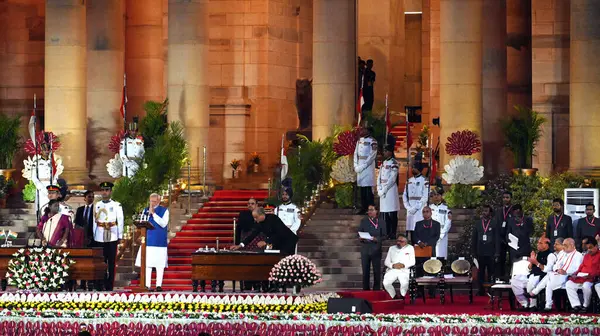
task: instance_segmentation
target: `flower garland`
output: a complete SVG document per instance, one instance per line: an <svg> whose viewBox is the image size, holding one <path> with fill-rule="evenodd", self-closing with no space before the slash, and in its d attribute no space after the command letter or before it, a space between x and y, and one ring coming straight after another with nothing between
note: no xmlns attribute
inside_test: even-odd
<svg viewBox="0 0 600 336"><path fill-rule="evenodd" d="M445 173L442 174L443 179L450 184L463 184L470 185L475 183L483 177L484 167L479 165L479 161L471 157L457 156L450 161L448 165L445 165Z"/></svg>
<svg viewBox="0 0 600 336"><path fill-rule="evenodd" d="M108 163L106 164L107 170L110 176L116 179L121 177L122 175L123 167L123 163L118 153L114 155L114 157L110 159Z"/></svg>
<svg viewBox="0 0 600 336"><path fill-rule="evenodd" d="M341 183L347 183L356 182L357 175L354 169L353 162L353 158L350 156L341 156L333 163L331 177L335 180Z"/></svg>
<svg viewBox="0 0 600 336"><path fill-rule="evenodd" d="M42 248L31 248L27 249L20 249L12 255L14 258L9 261L7 274L8 284L15 286L19 289L32 290L37 290L45 292L54 291L58 289L65 284L65 278L68 277L70 266L76 262L67 258L68 252L62 253L60 249Z"/></svg>
<svg viewBox="0 0 600 336"><path fill-rule="evenodd" d="M297 254L295 255L288 256L278 262L270 272L269 281L274 281L287 286L294 285L304 287L309 287L321 282L322 282L322 277L315 264L311 262L308 258Z"/></svg>

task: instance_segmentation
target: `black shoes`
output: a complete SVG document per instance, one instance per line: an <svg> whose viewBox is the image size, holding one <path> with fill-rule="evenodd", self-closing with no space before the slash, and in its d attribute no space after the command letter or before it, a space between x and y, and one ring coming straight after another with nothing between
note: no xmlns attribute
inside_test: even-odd
<svg viewBox="0 0 600 336"><path fill-rule="evenodd" d="M163 292L162 287L158 286L160 287L156 287L156 292L162 292L162 290Z"/></svg>

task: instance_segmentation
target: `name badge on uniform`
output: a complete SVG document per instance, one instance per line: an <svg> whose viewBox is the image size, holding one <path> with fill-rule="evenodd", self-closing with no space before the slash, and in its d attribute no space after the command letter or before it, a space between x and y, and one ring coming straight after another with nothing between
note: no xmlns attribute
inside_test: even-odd
<svg viewBox="0 0 600 336"><path fill-rule="evenodd" d="M505 226L506 228L506 222L505 220L502 224L503 229Z"/></svg>
<svg viewBox="0 0 600 336"><path fill-rule="evenodd" d="M487 236L488 235L484 234L482 236L482 241L486 242L487 240Z"/></svg>
<svg viewBox="0 0 600 336"><path fill-rule="evenodd" d="M294 209L290 208L286 209L286 212L290 212L293 213L294 211Z"/></svg>
<svg viewBox="0 0 600 336"><path fill-rule="evenodd" d="M416 182L416 185L419 186L420 184L420 182Z"/></svg>
<svg viewBox="0 0 600 336"><path fill-rule="evenodd" d="M109 207L109 212L113 212L113 207L111 207L113 206Z"/></svg>
<svg viewBox="0 0 600 336"><path fill-rule="evenodd" d="M554 236L557 237L558 235L558 230L554 230Z"/></svg>
<svg viewBox="0 0 600 336"><path fill-rule="evenodd" d="M439 213L442 214L446 214L447 211L445 210L441 210L440 208Z"/></svg>

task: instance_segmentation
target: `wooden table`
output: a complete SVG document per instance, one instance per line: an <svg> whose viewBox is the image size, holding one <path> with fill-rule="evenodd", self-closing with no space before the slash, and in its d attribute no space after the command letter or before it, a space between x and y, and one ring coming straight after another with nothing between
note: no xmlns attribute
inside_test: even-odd
<svg viewBox="0 0 600 336"><path fill-rule="evenodd" d="M197 252L192 254L192 275L193 291L197 293L199 281L204 280L220 280L243 281L263 281L268 280L270 272L274 265L286 256L282 254L278 254L259 252L252 252L220 251L218 252Z"/></svg>
<svg viewBox="0 0 600 336"><path fill-rule="evenodd" d="M104 263L103 248L72 248L70 249L60 249L64 252L69 252L69 257L76 262L71 267L69 273L69 280L77 280L96 281L100 283L104 283L104 277L108 266ZM7 286L6 274L8 270L8 263L13 258L13 254L23 247L10 247L6 248L0 248L0 279L2 290L5 291Z"/></svg>

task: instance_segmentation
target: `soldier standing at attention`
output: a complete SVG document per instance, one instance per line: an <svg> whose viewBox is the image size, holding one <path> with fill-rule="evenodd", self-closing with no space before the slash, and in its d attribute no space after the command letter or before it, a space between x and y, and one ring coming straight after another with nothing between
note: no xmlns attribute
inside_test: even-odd
<svg viewBox="0 0 600 336"><path fill-rule="evenodd" d="M432 190L433 202L430 206L432 213L432 219L440 223L440 236L436 246L436 254L437 258L444 260L447 258L448 250L448 234L451 227L452 217L452 213L446 204L442 202L443 188L435 188Z"/></svg>
<svg viewBox="0 0 600 336"><path fill-rule="evenodd" d="M118 242L123 238L124 220L123 210L121 204L111 199L113 183L103 181L100 185L102 201L95 203L93 228L95 245L103 248L104 259L108 267L105 277L105 290L112 291L114 283L115 273L115 266Z"/></svg>
<svg viewBox="0 0 600 336"><path fill-rule="evenodd" d="M389 239L395 239L397 234L398 216L398 212L400 207L397 180L399 167L394 155L394 146L390 144L386 145L383 153L384 155L384 161L380 169L377 181L377 191L380 198L380 212L385 222L387 234Z"/></svg>
<svg viewBox="0 0 600 336"><path fill-rule="evenodd" d="M407 183L403 195L403 204L407 211L406 224L407 236L411 235L409 239L414 240L411 233L415 230L415 226L417 222L423 219L422 210L427 205L429 196L429 183L427 179L421 175L422 168L422 164L418 157L415 157L412 170L413 177L410 178Z"/></svg>
<svg viewBox="0 0 600 336"><path fill-rule="evenodd" d="M361 203L361 208L358 213L362 215L366 213L369 205L374 203L373 187L375 186L375 171L376 165L375 160L377 155L378 145L376 140L372 136L372 128L368 127L361 128L361 136L354 151L354 168L357 175L357 185L360 189Z"/></svg>
<svg viewBox="0 0 600 336"><path fill-rule="evenodd" d="M145 151L143 138L137 135L138 129L136 117L133 122L129 124L129 128L127 136L122 140L119 155L123 164L123 176L126 176L130 178L136 173L139 168L139 161L143 158Z"/></svg>

